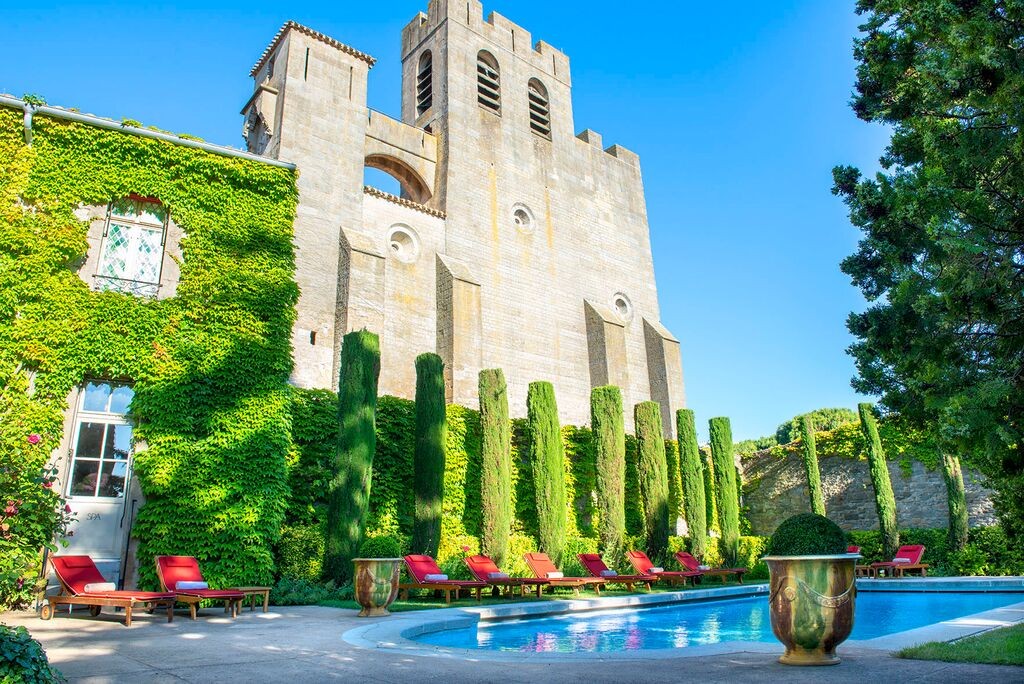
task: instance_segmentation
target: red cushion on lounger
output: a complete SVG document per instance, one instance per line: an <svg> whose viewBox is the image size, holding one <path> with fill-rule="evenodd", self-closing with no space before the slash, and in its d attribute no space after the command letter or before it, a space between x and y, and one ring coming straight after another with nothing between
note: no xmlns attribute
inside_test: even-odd
<svg viewBox="0 0 1024 684"><path fill-rule="evenodd" d="M492 559L485 555L475 555L464 558L464 560L471 572L477 579L485 581L491 578L491 573L499 573L501 572L496 564Z"/></svg>
<svg viewBox="0 0 1024 684"><path fill-rule="evenodd" d="M89 584L107 582L99 571L95 564L89 556L54 556L51 560L54 570L60 579L74 595L85 593L85 586Z"/></svg>
<svg viewBox="0 0 1024 684"><path fill-rule="evenodd" d="M160 577L167 590L174 591L179 581L203 581L197 559L189 556L158 556L156 560L159 571Z"/></svg>
<svg viewBox="0 0 1024 684"><path fill-rule="evenodd" d="M680 564L684 569L694 571L700 569L700 563L691 553L680 551L674 554Z"/></svg>
<svg viewBox="0 0 1024 684"><path fill-rule="evenodd" d="M427 574L443 574L441 570L434 559L431 556L414 554L405 556L405 561L410 572L418 583L424 583Z"/></svg>

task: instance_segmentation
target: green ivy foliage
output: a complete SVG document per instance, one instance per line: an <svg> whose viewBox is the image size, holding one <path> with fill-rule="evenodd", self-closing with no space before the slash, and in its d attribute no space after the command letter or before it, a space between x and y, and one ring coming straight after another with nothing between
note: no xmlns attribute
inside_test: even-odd
<svg viewBox="0 0 1024 684"><path fill-rule="evenodd" d="M0 623L0 681L4 684L56 684L67 681L59 671L50 665L44 649L39 642L32 638L24 626L13 628Z"/></svg>
<svg viewBox="0 0 1024 684"><path fill-rule="evenodd" d="M273 574L272 545L279 536L286 502L286 463L291 441L290 400L286 382L291 369L290 337L297 297L291 227L297 198L293 171L39 115L34 118L32 147L23 144L21 111L0 108L0 378L5 408L15 408L18 420L0 420L0 443L7 444L37 432L47 453L60 443L69 392L88 378L130 379L136 393L131 409L138 439L148 444L136 457L135 472L146 499L133 531L139 542L141 584L155 586L152 556L165 553L197 555L211 584L267 584ZM133 193L160 198L184 233L180 279L175 296L155 301L115 292L93 292L76 272L87 254L87 224L73 215L81 205L103 205Z"/></svg>

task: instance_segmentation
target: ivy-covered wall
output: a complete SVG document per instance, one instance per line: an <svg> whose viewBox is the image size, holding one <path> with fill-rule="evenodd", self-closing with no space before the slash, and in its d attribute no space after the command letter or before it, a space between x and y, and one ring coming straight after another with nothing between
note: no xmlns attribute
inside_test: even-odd
<svg viewBox="0 0 1024 684"><path fill-rule="evenodd" d="M290 462L291 499L278 555L281 574L314 579L320 570L307 559L316 557L323 515L322 484L326 481L337 425L335 417L336 396L329 391L293 389L293 414L296 451ZM400 552L407 553L412 529L412 457L414 445L415 408L413 401L382 395L377 404L377 437L366 544L375 549L389 548L393 537ZM479 412L456 405L447 406L448 426L441 542L437 561L450 576L466 576L464 547L478 553L482 521L480 425ZM590 428L567 426L562 428L567 506L567 540L564 568L566 572L582 572L575 554L597 551L596 450ZM514 516L506 570L514 574L530 574L521 554L536 550L537 522L533 484L526 458L526 420L516 419L512 421L512 469ZM627 485L626 504L639 512L639 493ZM635 438L629 437L627 441L635 461ZM388 546L379 546L386 537Z"/></svg>
<svg viewBox="0 0 1024 684"><path fill-rule="evenodd" d="M0 419L0 444L27 432L38 433L47 452L60 445L69 392L89 377L133 382L135 395L131 408L137 438L148 446L135 457L135 474L147 499L135 524L142 585L154 585L153 555L167 553L196 555L212 584L266 584L274 573L272 546L279 536L286 504L286 462L291 442L291 403L287 380L291 369L290 338L296 300L292 227L297 198L293 170L35 114L31 147L23 142L23 111L0 107L0 379L4 411L17 410L18 420ZM131 194L160 199L184 234L180 280L174 297L157 300L122 293L92 291L76 272L86 257L88 225L73 214L81 206L103 205Z"/></svg>

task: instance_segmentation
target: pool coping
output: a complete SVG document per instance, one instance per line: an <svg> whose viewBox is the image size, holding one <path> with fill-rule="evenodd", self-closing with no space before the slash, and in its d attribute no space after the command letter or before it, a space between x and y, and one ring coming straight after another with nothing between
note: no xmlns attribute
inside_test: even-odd
<svg viewBox="0 0 1024 684"><path fill-rule="evenodd" d="M348 644L361 648L412 656L512 662L527 660L559 661L566 660L623 660L695 657L735 653L782 653L782 644L771 642L732 641L670 649L658 649L605 653L585 652L573 653L492 651L436 646L415 641L411 637L438 631L471 627L483 620L497 620L560 615L622 608L658 606L719 599L768 596L768 584L747 584L674 592L533 603L461 607L397 613L381 618L367 618L368 624L347 631L341 636ZM872 639L846 641L839 648L840 656L845 648L888 652L931 641L948 641L962 638L1000 627L1024 622L1024 601L1015 604ZM966 578L969 582L959 584L951 578L906 579L858 581L858 591L987 592L991 591L1024 592L1024 578Z"/></svg>

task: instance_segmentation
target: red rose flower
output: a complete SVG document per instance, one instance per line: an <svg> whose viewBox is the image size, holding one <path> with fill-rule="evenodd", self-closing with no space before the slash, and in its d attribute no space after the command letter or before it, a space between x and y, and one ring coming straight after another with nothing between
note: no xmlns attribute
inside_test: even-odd
<svg viewBox="0 0 1024 684"><path fill-rule="evenodd" d="M41 440L41 436L36 433L31 433L27 438L29 443L33 445L38 444Z"/></svg>
<svg viewBox="0 0 1024 684"><path fill-rule="evenodd" d="M66 513L70 513L72 510L71 506L69 504L65 504L65 505L64 509Z"/></svg>

